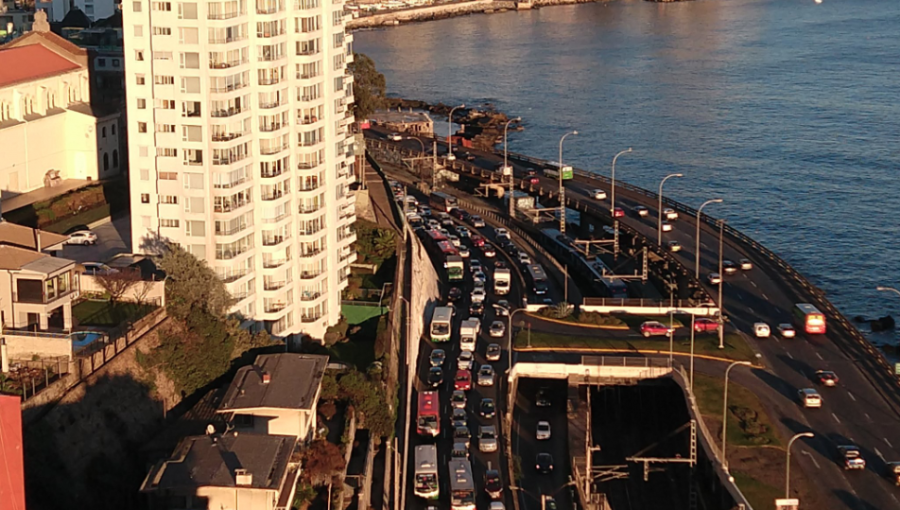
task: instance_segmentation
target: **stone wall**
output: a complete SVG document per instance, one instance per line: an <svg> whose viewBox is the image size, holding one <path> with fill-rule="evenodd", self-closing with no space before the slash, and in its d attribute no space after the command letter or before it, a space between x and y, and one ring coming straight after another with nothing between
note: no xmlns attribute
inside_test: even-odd
<svg viewBox="0 0 900 510"><path fill-rule="evenodd" d="M35 356L43 358L72 357L72 340L67 336L55 336L25 333L20 335L13 331L8 331L4 333L7 349L6 354L11 360L31 359Z"/></svg>

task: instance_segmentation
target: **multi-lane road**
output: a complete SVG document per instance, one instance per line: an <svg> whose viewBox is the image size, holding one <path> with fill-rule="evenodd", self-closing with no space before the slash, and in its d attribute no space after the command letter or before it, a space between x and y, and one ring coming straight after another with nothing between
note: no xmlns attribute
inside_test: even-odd
<svg viewBox="0 0 900 510"><path fill-rule="evenodd" d="M892 389L883 383L885 374L863 373L872 370L856 351L845 348L849 341L833 329L826 336L809 338L802 334L793 339L772 338L751 342L762 355L766 370L734 371L732 377L748 386L761 396L786 435L798 432L813 431L815 438L801 440L794 446L796 459L814 488L820 504L828 508L875 509L900 508L900 491L885 475L885 461L900 460L900 435L898 413L883 393ZM732 324L741 331L750 333L753 322L766 322L774 329L777 324L791 321L791 308L801 299L795 286L762 255L726 237L722 256L735 262L745 257L754 263L753 270L726 276L723 285L723 307ZM615 205L626 210L626 217L619 219L649 239L657 237L657 206L655 198L617 186ZM588 196L591 189L610 191L608 182L579 177L566 183L567 198L578 200L593 213L608 217L611 206L609 200L597 201ZM684 216L673 222L673 230L663 234L663 243L678 241L684 248L675 255L686 268L694 269L695 218ZM833 370L841 379L837 388L820 388L824 401L822 409L804 409L798 404L797 389L815 387L812 374L819 369ZM705 275L718 269L718 230L704 222L701 226L701 278L711 295L717 295L719 289L705 282ZM850 443L860 446L868 465L864 471L844 471L838 463L836 446ZM476 156L472 164L492 171L502 160L502 155L466 150ZM557 180L542 177L537 187L549 192L557 191ZM531 163L510 158L517 176L522 176ZM640 218L633 210L638 204L647 207L651 214ZM367 136L383 140L385 132L367 130ZM412 141L398 143L408 150L415 150L420 144Z"/></svg>

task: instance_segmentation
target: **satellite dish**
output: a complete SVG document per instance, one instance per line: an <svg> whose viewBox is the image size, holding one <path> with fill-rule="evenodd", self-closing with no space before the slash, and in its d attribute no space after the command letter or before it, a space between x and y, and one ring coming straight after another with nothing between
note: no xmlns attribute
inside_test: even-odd
<svg viewBox="0 0 900 510"><path fill-rule="evenodd" d="M206 434L211 436L211 435L215 434L216 430L214 425L210 423L209 425L208 423L206 430Z"/></svg>

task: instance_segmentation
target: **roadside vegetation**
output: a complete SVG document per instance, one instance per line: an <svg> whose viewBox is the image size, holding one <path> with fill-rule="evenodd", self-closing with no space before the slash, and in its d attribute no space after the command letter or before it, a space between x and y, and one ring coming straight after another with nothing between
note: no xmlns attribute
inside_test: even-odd
<svg viewBox="0 0 900 510"><path fill-rule="evenodd" d="M353 78L353 90L354 100L352 108L357 121L364 120L375 111L386 106L386 81L384 75L377 71L374 61L366 55L361 53L354 53L353 60L347 67Z"/></svg>
<svg viewBox="0 0 900 510"><path fill-rule="evenodd" d="M75 226L89 223L128 209L128 184L126 179L121 178L107 181L68 192L63 195L12 210L4 213L4 219L13 223L40 228L51 232L62 233Z"/></svg>
<svg viewBox="0 0 900 510"><path fill-rule="evenodd" d="M358 238L354 244L357 254L356 264L362 265L369 264L376 266L373 271L358 267L353 268L348 281L348 285L343 292L343 300L361 300L370 301L378 299L385 284L393 281L396 268L396 260L397 236L393 230L378 227L375 223L361 219L357 219L353 226Z"/></svg>

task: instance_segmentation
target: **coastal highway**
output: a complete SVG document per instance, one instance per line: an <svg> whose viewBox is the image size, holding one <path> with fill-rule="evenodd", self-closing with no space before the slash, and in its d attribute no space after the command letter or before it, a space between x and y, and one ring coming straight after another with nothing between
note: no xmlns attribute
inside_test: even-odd
<svg viewBox="0 0 900 510"><path fill-rule="evenodd" d="M900 460L900 432L898 414L884 392L897 391L885 382L886 374L875 372L873 365L848 346L853 340L838 337L839 332L832 328L825 337L810 337L800 334L794 339L769 338L751 342L763 356L766 370L735 369L731 376L761 396L786 435L807 431L815 432L815 438L798 440L793 453L823 506L827 508L871 509L900 508L900 490L884 476L885 461ZM756 251L745 251L742 245L726 236L723 257L735 262L745 257L754 263L754 269L726 277L723 285L724 311L734 326L748 334L753 322L766 322L775 330L776 324L790 321L791 307L802 298L783 272L776 270L767 259ZM628 212L622 221L650 239L656 239L656 199L617 185L615 204ZM579 177L566 183L567 197L583 203L591 212L608 217L611 203L588 198L589 189L610 190L607 182ZM834 370L842 380L837 388L818 388L825 402L822 409L804 409L798 404L797 389L816 386L811 376L818 369ZM690 270L694 265L694 239L696 224L693 218L682 217L673 223L673 232L664 233L663 242L677 239L684 249L675 256ZM704 223L701 227L701 279L718 267L718 230ZM868 467L862 472L845 472L838 463L836 446L849 443L860 446ZM494 169L502 160L503 155L464 149L477 156L471 163L485 169ZM535 165L511 157L510 161L518 177ZM541 177L538 187L556 193L558 181ZM642 219L632 212L635 205L645 205L652 213ZM397 142L409 151L419 149L418 141ZM386 134L377 130L366 130L366 136L384 140ZM712 295L717 295L718 288L706 286Z"/></svg>

